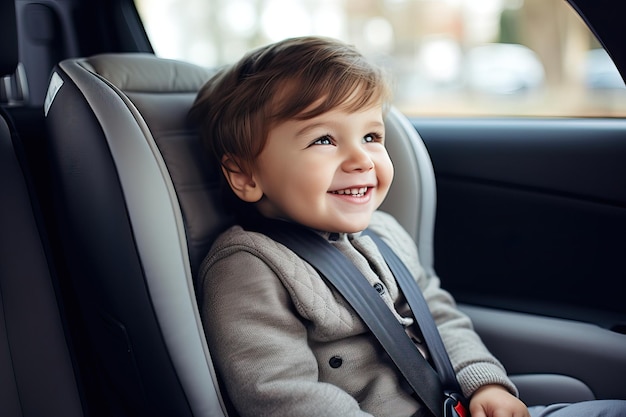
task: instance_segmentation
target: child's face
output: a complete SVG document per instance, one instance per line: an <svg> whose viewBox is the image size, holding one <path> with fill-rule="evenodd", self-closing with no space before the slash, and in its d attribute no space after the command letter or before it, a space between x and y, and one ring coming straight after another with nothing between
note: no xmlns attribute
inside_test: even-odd
<svg viewBox="0 0 626 417"><path fill-rule="evenodd" d="M309 120L290 120L279 124L270 130L267 143L256 162L256 168L253 176L254 184L262 189L263 196L256 205L265 217L288 219L321 231L353 233L365 229L369 224L372 213L379 207L388 192L393 176L393 166L384 145L384 127L381 105L356 112L347 112L343 110L333 110Z"/></svg>

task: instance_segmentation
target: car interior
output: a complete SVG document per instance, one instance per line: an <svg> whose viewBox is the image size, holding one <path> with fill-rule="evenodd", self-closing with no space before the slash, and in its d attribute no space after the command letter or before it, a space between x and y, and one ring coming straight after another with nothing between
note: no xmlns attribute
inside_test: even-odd
<svg viewBox="0 0 626 417"><path fill-rule="evenodd" d="M0 171L2 199L0 267L0 360L2 364L0 391L4 413L9 416L154 415L197 416L236 415L220 385L203 332L194 289L195 273L217 234L233 222L220 204L219 168L210 165L187 114L196 93L215 70L181 61L154 56L132 1L105 2L0 0L2 102ZM623 299L626 216L625 172L626 126L622 120L605 120L601 127L595 122L554 120L525 122L513 120L446 121L410 119L394 108L385 117L388 148L396 170L393 188L381 209L392 213L416 240L423 266L444 278L471 269L485 277L452 280L450 287L486 344L507 368L527 405L605 398L626 398L626 340L623 302L615 308L614 301ZM558 282L545 284L546 293L559 293L557 301L535 295L538 285L523 280L536 268L572 276L572 259L588 257L613 290L589 302L596 310L570 308L564 316L549 311L565 302L577 303L581 292L570 292ZM511 259L499 252L488 268L473 267L491 247L474 243L481 233L490 246L514 238L513 248L532 248L569 266L557 270L554 262L545 266L528 254L534 265L517 266L514 279L501 278ZM579 224L585 239L600 233L609 246L579 247L565 253L556 249L572 236L562 236L568 199L582 194L591 198L575 200L572 223ZM542 169L561 157L559 141L570 144L578 137L580 146L567 147L569 153L557 165L563 175L552 177L554 194L538 193L550 172ZM607 170L589 172L572 187L583 160ZM540 168L528 175L522 167L530 161ZM542 216L539 222L522 221L527 214ZM551 131L551 146L538 141ZM597 137L594 146L587 147L586 135ZM497 140L508 135L514 145ZM532 297L535 310L524 308Z"/></svg>

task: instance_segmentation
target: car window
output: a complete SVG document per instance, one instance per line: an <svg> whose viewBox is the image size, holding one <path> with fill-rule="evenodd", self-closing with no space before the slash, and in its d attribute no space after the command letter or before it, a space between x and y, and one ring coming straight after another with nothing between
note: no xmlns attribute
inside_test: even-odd
<svg viewBox="0 0 626 417"><path fill-rule="evenodd" d="M621 117L626 115L626 87L612 61L574 10L562 0L225 0L135 0L155 51L159 56L190 61L205 66L215 66L233 62L252 48L288 37L314 34L334 37L356 45L360 51L385 68L391 75L395 88L394 104L408 115L468 115Z"/></svg>

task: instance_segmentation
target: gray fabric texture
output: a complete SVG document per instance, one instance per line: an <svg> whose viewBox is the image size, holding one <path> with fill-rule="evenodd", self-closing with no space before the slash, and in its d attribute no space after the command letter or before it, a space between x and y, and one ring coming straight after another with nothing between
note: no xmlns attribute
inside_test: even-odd
<svg viewBox="0 0 626 417"><path fill-rule="evenodd" d="M414 414L420 405L410 394L404 381L361 320L341 296L327 286L314 269L285 247L262 235L235 226L220 236L205 261L201 273L201 310L209 343L217 366L232 401L242 417L270 415L347 416L405 416ZM425 296L443 339L465 395L469 396L481 386L494 383L501 384L516 393L501 364L489 353L473 330L470 320L457 309L451 296L439 287L439 278L426 274L420 264L414 241L391 216L377 211L369 227L388 242L413 273ZM406 305L384 260L369 237L355 234L339 236L334 244L354 262L371 284L382 283L385 289L384 298L400 322L407 326L411 323Z"/></svg>

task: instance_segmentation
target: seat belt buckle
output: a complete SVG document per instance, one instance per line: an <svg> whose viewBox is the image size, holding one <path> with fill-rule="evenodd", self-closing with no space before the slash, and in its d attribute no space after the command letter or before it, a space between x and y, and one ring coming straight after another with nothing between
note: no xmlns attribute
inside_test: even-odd
<svg viewBox="0 0 626 417"><path fill-rule="evenodd" d="M456 393L450 392L446 392L445 395L444 404L443 417L471 417L468 409L466 406L464 398L460 395Z"/></svg>

